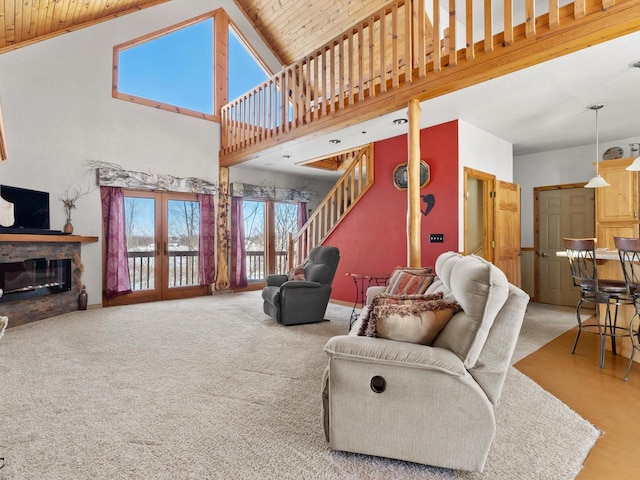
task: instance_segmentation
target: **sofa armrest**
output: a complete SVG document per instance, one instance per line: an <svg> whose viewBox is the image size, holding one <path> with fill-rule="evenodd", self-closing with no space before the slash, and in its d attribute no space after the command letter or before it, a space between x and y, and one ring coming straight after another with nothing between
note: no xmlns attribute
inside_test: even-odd
<svg viewBox="0 0 640 480"><path fill-rule="evenodd" d="M366 305L370 305L372 303L373 299L377 294L384 293L387 287L385 286L372 286L367 289L366 294Z"/></svg>
<svg viewBox="0 0 640 480"><path fill-rule="evenodd" d="M268 275L266 278L266 285L269 286L280 286L284 283L288 281L288 277L287 275L277 274L271 274L273 275Z"/></svg>
<svg viewBox="0 0 640 480"><path fill-rule="evenodd" d="M373 337L365 337L353 335L344 335L331 338L323 349L332 359L336 358L362 362L377 363L429 370L436 370L456 376L463 376L468 375L460 358L452 352L444 349L410 343L396 341Z"/></svg>

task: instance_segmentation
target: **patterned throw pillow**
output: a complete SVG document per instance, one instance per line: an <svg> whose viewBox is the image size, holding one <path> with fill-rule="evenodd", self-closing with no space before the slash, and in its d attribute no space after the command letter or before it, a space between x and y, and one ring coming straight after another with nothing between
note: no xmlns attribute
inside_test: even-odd
<svg viewBox="0 0 640 480"><path fill-rule="evenodd" d="M442 294L433 294L435 295L422 296L422 300L414 298L404 300L396 298L375 300L369 311L369 318L364 322L358 335L373 336L393 340L420 344L425 345L430 345L454 314L462 310L460 306L456 301L450 302L442 299Z"/></svg>
<svg viewBox="0 0 640 480"><path fill-rule="evenodd" d="M457 303L450 303L443 301L433 301L421 306L382 306L372 313L376 323L376 333L377 337L398 341L414 343L425 345L430 345L447 323L460 308Z"/></svg>
<svg viewBox="0 0 640 480"><path fill-rule="evenodd" d="M303 265L299 265L288 271L288 279L289 281L300 280L304 281L305 279L305 272L304 267Z"/></svg>
<svg viewBox="0 0 640 480"><path fill-rule="evenodd" d="M375 318L371 318L375 308L385 305L410 305L408 306L423 304L431 301L442 300L443 296L442 292L437 293L428 295L396 295L384 293L379 294L374 297L370 305L363 318L358 335L363 336L375 336Z"/></svg>
<svg viewBox="0 0 640 480"><path fill-rule="evenodd" d="M431 267L417 268L402 268L398 267L394 271L391 276L387 287L385 293L396 295L400 295L423 294L432 283L435 276Z"/></svg>

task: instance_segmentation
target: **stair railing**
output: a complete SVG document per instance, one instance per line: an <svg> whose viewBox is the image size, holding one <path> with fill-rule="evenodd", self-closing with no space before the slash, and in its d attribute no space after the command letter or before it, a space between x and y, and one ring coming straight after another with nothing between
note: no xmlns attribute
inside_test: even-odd
<svg viewBox="0 0 640 480"><path fill-rule="evenodd" d="M300 230L295 234L290 234L289 247L289 269L302 263L307 257L309 252L313 247L321 244L345 217L371 186L374 180L373 144L362 147L355 155L353 160L336 183Z"/></svg>

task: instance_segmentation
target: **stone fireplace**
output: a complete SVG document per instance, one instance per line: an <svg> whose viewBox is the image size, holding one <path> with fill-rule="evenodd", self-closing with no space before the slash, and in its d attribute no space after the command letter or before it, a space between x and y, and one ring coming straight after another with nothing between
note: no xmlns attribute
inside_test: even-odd
<svg viewBox="0 0 640 480"><path fill-rule="evenodd" d="M4 293L0 299L0 303L29 299L71 290L71 259L57 259L51 260L44 258L35 258L16 262L8 262L0 263L0 288Z"/></svg>
<svg viewBox="0 0 640 480"><path fill-rule="evenodd" d="M80 271L74 261L80 262L81 242L97 241L96 237L41 235L0 235L0 287L5 291L0 300L0 314L9 317L9 328L46 318L77 310L78 306L78 296L81 288L79 275L73 273Z"/></svg>

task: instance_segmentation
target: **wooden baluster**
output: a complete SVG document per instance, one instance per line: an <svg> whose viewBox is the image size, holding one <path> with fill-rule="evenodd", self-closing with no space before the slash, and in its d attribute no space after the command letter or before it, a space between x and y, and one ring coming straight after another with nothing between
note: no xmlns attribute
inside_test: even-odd
<svg viewBox="0 0 640 480"><path fill-rule="evenodd" d="M404 37L405 35L405 82L412 84L414 64L412 54L412 16L413 2L410 0L406 0L404 8L405 10Z"/></svg>
<svg viewBox="0 0 640 480"><path fill-rule="evenodd" d="M398 60L399 53L398 30L398 7L395 3L392 8L392 77L392 88L395 89L399 87L399 58Z"/></svg>
<svg viewBox="0 0 640 480"><path fill-rule="evenodd" d="M365 80L364 77L364 30L363 26L362 24L358 26L358 31L357 35L358 41L358 101L363 103L364 99Z"/></svg>
<svg viewBox="0 0 640 480"><path fill-rule="evenodd" d="M386 37L386 24L387 14L385 10L380 17L379 22L380 29L379 27L380 40L379 44L380 66L380 92L384 94L387 90L386 79L387 75L386 56L386 50L387 46Z"/></svg>
<svg viewBox="0 0 640 480"><path fill-rule="evenodd" d="M354 82L355 84L354 50L354 46L355 36L351 32L347 39L348 56L347 54L348 61L346 69L347 69L348 89L346 90L348 98L348 106L354 106L355 89Z"/></svg>
<svg viewBox="0 0 640 480"><path fill-rule="evenodd" d="M513 0L504 0L504 44L505 46L513 44L514 39L513 24ZM556 0L549 0L552 1L558 1Z"/></svg>
<svg viewBox="0 0 640 480"><path fill-rule="evenodd" d="M456 21L455 4L455 0L449 0L449 66L455 66L458 64L457 59L456 34Z"/></svg>
<svg viewBox="0 0 640 480"><path fill-rule="evenodd" d="M369 98L374 98L376 94L375 81L375 60L374 62L375 54L375 21L374 17L369 18L368 31L368 40L369 38L368 47L369 69L369 80L368 84L369 86L368 90Z"/></svg>
<svg viewBox="0 0 640 480"><path fill-rule="evenodd" d="M535 15L535 7L534 0L525 0L525 36L528 38L535 36L536 32L536 28L535 23L536 20Z"/></svg>
<svg viewBox="0 0 640 480"><path fill-rule="evenodd" d="M467 61L473 60L475 57L475 52L473 34L473 0L466 0L465 7L466 37L466 57ZM505 2L511 2L511 0L505 0Z"/></svg>
<svg viewBox="0 0 640 480"><path fill-rule="evenodd" d="M432 20L433 26L433 71L437 73L441 71L442 67L442 63L441 61L442 55L440 37L440 13L439 0L433 0L433 16Z"/></svg>
<svg viewBox="0 0 640 480"><path fill-rule="evenodd" d="M335 89L336 81L336 64L335 60L336 56L336 44L333 42L331 50L330 73L331 77L330 86L330 95L329 99L330 103L330 113L335 113L336 109L336 87Z"/></svg>
<svg viewBox="0 0 640 480"><path fill-rule="evenodd" d="M492 0L484 0L484 52L488 53L493 51L493 45L492 22Z"/></svg>
<svg viewBox="0 0 640 480"><path fill-rule="evenodd" d="M345 90L346 90L345 85L344 45L344 41L342 35L339 40L338 46L339 76L339 82L337 94L339 99L338 107L339 111L344 109L344 103L343 98Z"/></svg>
<svg viewBox="0 0 640 480"><path fill-rule="evenodd" d="M415 20L414 31L414 36L413 36L415 45L416 57L419 78L424 78L426 75L426 26L425 28L426 14L424 0L417 0L413 2L414 4L414 16Z"/></svg>

